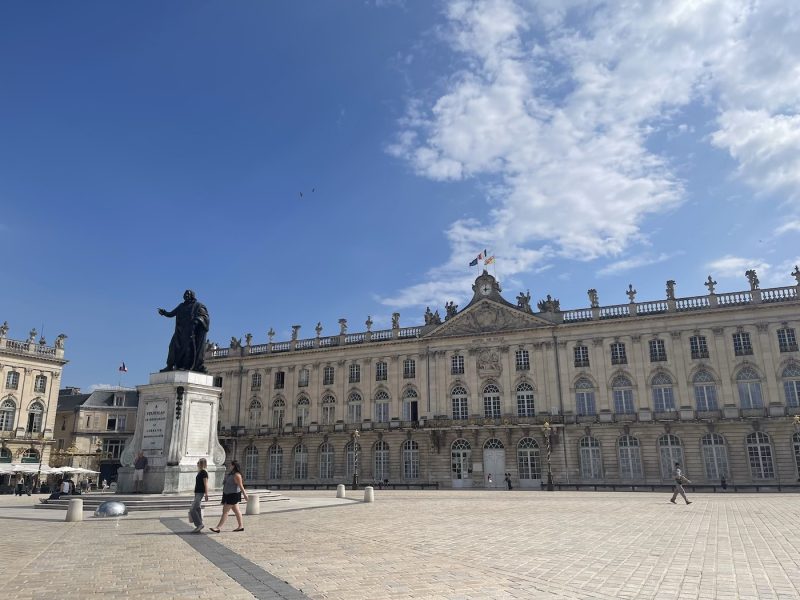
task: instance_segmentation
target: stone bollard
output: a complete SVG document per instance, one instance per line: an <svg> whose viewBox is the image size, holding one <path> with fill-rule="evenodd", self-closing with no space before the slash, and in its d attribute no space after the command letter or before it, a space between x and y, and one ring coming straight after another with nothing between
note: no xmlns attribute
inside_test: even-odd
<svg viewBox="0 0 800 600"><path fill-rule="evenodd" d="M364 489L364 502L370 503L374 502L374 488L371 486L366 486Z"/></svg>
<svg viewBox="0 0 800 600"><path fill-rule="evenodd" d="M74 498L69 500L69 503L66 515L65 522L75 522L83 520L83 500L79 498Z"/></svg>
<svg viewBox="0 0 800 600"><path fill-rule="evenodd" d="M338 484L337 487L336 498L344 498L346 497L345 486L344 484Z"/></svg>
<svg viewBox="0 0 800 600"><path fill-rule="evenodd" d="M260 495L250 494L248 497L246 508L246 515L256 515L260 514Z"/></svg>

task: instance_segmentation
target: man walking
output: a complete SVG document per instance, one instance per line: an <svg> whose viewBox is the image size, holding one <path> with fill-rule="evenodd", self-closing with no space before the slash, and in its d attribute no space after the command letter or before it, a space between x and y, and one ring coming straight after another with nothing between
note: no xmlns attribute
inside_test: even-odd
<svg viewBox="0 0 800 600"><path fill-rule="evenodd" d="M147 467L148 461L141 450L139 451L134 463L134 493L143 493L144 474Z"/></svg>
<svg viewBox="0 0 800 600"><path fill-rule="evenodd" d="M680 466L680 463L676 462L673 471L674 484L673 489L673 494L670 500L675 505L677 495L680 494L685 501L687 505L691 504L686 495L683 487L683 483L692 483L682 473Z"/></svg>

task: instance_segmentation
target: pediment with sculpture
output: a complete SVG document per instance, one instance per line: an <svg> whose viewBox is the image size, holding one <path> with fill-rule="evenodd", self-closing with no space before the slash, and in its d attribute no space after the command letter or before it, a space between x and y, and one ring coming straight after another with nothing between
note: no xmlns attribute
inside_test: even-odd
<svg viewBox="0 0 800 600"><path fill-rule="evenodd" d="M483 300L469 307L429 333L426 337L442 337L490 333L531 329L540 327L553 326L551 322L518 309L505 306L491 300Z"/></svg>

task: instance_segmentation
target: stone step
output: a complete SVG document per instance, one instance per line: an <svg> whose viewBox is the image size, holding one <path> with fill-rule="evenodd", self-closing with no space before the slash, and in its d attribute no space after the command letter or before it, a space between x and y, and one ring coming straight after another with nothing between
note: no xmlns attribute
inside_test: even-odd
<svg viewBox="0 0 800 600"><path fill-rule="evenodd" d="M189 510L194 497L187 495L108 494L87 494L75 496L66 496L57 500L49 500L45 503L38 502L33 507L37 509L52 509L67 510L70 499L79 498L83 500L83 511L93 511L102 503L108 501L123 502L129 511L148 511ZM286 501L290 498L268 491L252 491L250 495L258 495L261 502ZM209 494L209 500L202 503L203 508L220 506L222 494L217 492ZM242 505L247 504L243 500Z"/></svg>

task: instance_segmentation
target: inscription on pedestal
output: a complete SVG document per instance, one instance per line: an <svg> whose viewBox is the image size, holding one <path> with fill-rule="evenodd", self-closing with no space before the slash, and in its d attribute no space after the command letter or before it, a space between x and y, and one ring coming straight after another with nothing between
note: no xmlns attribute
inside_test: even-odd
<svg viewBox="0 0 800 600"><path fill-rule="evenodd" d="M150 401L145 403L144 428L141 448L146 456L157 457L163 456L164 444L167 416L167 401L163 400Z"/></svg>
<svg viewBox="0 0 800 600"><path fill-rule="evenodd" d="M211 422L212 408L211 404L203 402L194 402L191 406L189 418L186 455L205 455L209 454L209 430L211 426Z"/></svg>

